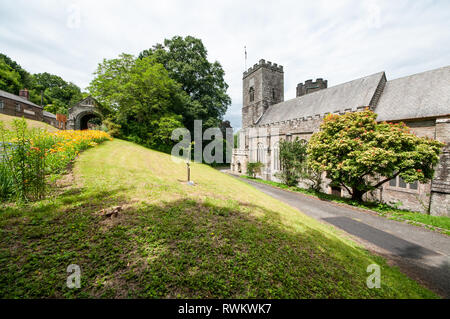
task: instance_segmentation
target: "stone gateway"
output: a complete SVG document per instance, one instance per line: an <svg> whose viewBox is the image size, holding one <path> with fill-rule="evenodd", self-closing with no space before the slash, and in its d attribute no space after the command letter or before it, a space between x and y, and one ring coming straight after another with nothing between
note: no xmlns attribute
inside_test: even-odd
<svg viewBox="0 0 450 319"><path fill-rule="evenodd" d="M67 125L67 129L77 130L81 130L88 129L88 124L91 119L97 118L101 120L103 117L101 112L98 108L99 104L92 96L88 96L88 97L82 100L75 105L69 109L69 113Z"/></svg>
<svg viewBox="0 0 450 319"><path fill-rule="evenodd" d="M450 215L450 66L388 81L384 71L328 88L328 82L321 78L298 84L295 98L284 102L284 71L282 66L261 60L243 74L242 129L239 133L238 147L233 150L231 170L239 174L245 174L248 162L262 162L264 166L259 177L268 180L278 181L276 174L280 169L278 142L282 139L293 139L298 138L308 141L312 134L318 131L320 124L325 116L332 113L337 114L360 111L368 108L377 113L379 121L397 122L402 121L418 136L425 136L436 139L446 144L432 181L428 183L406 183L399 177L387 182L378 189L368 194L366 199L374 199L389 203L401 203L401 208L437 215ZM350 195L344 190L333 188L329 185L330 180L325 180L322 186L323 192L346 196Z"/></svg>

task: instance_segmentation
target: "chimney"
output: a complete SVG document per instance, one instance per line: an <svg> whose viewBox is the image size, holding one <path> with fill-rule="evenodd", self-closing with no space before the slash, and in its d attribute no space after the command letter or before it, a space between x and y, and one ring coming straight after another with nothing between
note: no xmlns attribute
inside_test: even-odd
<svg viewBox="0 0 450 319"><path fill-rule="evenodd" d="M25 98L25 99L29 100L29 91L26 89L21 89L19 92L19 96Z"/></svg>

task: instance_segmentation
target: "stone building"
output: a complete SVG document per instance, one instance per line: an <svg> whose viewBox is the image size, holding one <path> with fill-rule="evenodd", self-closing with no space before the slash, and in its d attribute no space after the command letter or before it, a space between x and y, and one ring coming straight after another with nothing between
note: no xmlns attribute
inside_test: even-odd
<svg viewBox="0 0 450 319"><path fill-rule="evenodd" d="M243 90L242 129L239 133L238 148L233 150L231 169L236 173L245 173L248 162L261 161L264 165L259 177L269 180L277 180L276 173L280 170L278 140L299 138L308 141L312 134L317 131L323 118L330 113L341 114L363 110L367 107L377 113L379 121L405 122L417 136L428 136L446 143L433 180L427 184L417 183L407 184L399 177L386 183L368 196L384 202L401 202L401 207L434 215L450 215L450 66L388 81L384 71L328 88L327 80L317 79L314 83L311 79L297 86L296 98L284 102L284 75L283 66L261 60L243 74ZM326 181L323 185L323 191L344 196L348 195L344 190L331 188Z"/></svg>
<svg viewBox="0 0 450 319"><path fill-rule="evenodd" d="M0 90L0 113L6 114L11 116L24 117L32 120L43 121L43 108L29 101L29 91L26 89L24 89L19 91L19 96L2 90Z"/></svg>

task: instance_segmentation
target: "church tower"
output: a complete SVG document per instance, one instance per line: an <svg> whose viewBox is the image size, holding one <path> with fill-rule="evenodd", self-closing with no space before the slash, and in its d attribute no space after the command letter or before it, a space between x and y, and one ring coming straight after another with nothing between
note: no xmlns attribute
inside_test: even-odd
<svg viewBox="0 0 450 319"><path fill-rule="evenodd" d="M267 62L263 59L261 59L258 64L256 64L243 73L243 96L242 119L242 127L245 128L255 125L270 105L276 104L284 101L284 76L283 67L275 63Z"/></svg>

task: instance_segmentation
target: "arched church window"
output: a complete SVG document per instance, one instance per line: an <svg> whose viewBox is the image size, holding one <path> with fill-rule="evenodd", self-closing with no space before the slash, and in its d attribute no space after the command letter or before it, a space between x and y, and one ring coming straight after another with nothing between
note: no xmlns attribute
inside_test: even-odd
<svg viewBox="0 0 450 319"><path fill-rule="evenodd" d="M257 148L257 162L265 163L264 158L264 147L262 143L258 143Z"/></svg>
<svg viewBox="0 0 450 319"><path fill-rule="evenodd" d="M273 149L273 165L274 171L279 171L280 169L280 157L279 148L279 144L278 142L274 144Z"/></svg>
<svg viewBox="0 0 450 319"><path fill-rule="evenodd" d="M255 96L254 88L252 87L250 87L249 92L249 96L250 102L253 102L254 100L254 94Z"/></svg>

